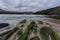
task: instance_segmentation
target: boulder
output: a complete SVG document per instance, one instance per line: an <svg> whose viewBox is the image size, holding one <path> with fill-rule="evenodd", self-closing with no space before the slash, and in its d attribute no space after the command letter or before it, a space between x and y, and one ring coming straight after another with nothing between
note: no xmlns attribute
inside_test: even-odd
<svg viewBox="0 0 60 40"><path fill-rule="evenodd" d="M7 23L0 23L0 28L3 28L9 26L9 24Z"/></svg>

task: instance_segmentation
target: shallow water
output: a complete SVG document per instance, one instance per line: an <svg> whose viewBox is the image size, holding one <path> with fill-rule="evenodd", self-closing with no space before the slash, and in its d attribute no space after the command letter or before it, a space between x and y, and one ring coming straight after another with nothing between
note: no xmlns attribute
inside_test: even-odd
<svg viewBox="0 0 60 40"><path fill-rule="evenodd" d="M40 17L44 15L15 15L9 14L11 15L7 14L0 14L0 20L7 20L5 19L10 20L22 18L30 18L33 17L31 18L36 17Z"/></svg>
<svg viewBox="0 0 60 40"><path fill-rule="evenodd" d="M38 20L35 18L42 19L44 18L44 15L23 15L11 14L0 14L0 23L8 23L12 25L14 25L18 23L19 22L24 19L31 20L32 19L33 20L35 19Z"/></svg>

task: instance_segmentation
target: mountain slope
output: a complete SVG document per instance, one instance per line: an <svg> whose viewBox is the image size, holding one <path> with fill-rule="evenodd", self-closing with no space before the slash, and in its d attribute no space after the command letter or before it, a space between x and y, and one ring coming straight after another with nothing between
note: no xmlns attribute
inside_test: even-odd
<svg viewBox="0 0 60 40"><path fill-rule="evenodd" d="M58 7L52 8L45 10L39 11L34 14L40 14L51 15L60 15L60 6Z"/></svg>

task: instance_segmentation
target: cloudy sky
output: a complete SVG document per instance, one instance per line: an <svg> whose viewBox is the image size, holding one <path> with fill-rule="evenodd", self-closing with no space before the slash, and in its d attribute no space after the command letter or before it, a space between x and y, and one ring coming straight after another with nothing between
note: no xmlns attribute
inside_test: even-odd
<svg viewBox="0 0 60 40"><path fill-rule="evenodd" d="M0 9L2 9L10 11L17 11L21 12L26 11L32 11L36 12L36 11L45 9L54 7L59 6L60 6L60 0L0 0Z"/></svg>

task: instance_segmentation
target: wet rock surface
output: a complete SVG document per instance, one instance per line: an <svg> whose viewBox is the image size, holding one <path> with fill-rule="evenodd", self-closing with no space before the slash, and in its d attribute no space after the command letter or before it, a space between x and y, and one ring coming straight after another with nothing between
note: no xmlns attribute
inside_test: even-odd
<svg viewBox="0 0 60 40"><path fill-rule="evenodd" d="M9 24L7 23L0 23L0 28L3 28L9 26Z"/></svg>

